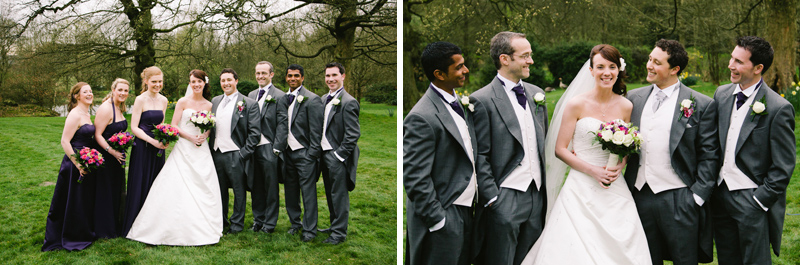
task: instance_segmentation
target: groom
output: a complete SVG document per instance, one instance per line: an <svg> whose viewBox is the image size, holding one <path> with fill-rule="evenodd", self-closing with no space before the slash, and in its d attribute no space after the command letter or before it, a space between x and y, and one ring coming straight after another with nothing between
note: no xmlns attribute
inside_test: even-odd
<svg viewBox="0 0 800 265"><path fill-rule="evenodd" d="M722 163L711 200L714 228L714 237L717 249L719 264L771 264L770 243L776 256L780 255L780 243L786 203L786 189L795 166L796 146L794 131L795 123L793 106L769 87L761 77L768 70L772 62L774 53L770 44L762 38L751 36L739 37L729 63L731 84L721 86L715 91L714 99L718 104L718 121Z"/></svg>
<svg viewBox="0 0 800 265"><path fill-rule="evenodd" d="M478 149L477 166L480 198L477 213L480 230L476 232L476 247L482 245L476 264L520 264L543 230L546 206L545 175L544 146L548 123L546 105L533 100L534 95L545 93L538 87L522 81L530 75L529 66L533 64L531 46L524 34L511 32L500 32L491 39L490 54L499 73L491 83L472 94L471 100L474 104L474 118Z"/></svg>
<svg viewBox="0 0 800 265"><path fill-rule="evenodd" d="M246 202L245 177L245 162L252 154L260 137L259 109L256 101L243 95L237 91L238 76L233 69L228 68L221 70L220 81L224 94L212 98L212 111L216 116L216 128L210 132L209 145L212 150L212 158L215 164L220 186L223 212L223 223L228 224L227 216L229 195L228 188L232 188L234 193L234 209L230 219L230 225L226 233L233 234L243 231Z"/></svg>
<svg viewBox="0 0 800 265"><path fill-rule="evenodd" d="M661 39L657 41L647 63L647 81L652 85L630 91L627 98L633 103L631 118L632 125L639 127L643 140L640 154L631 155L625 175L625 179L632 193L646 236L653 264L662 264L664 260L671 260L676 264L695 264L712 261L713 257L710 227L702 225L711 219L706 212L716 176L718 166L717 105L711 98L691 89L679 82L678 77L688 64L688 54L678 41Z"/></svg>

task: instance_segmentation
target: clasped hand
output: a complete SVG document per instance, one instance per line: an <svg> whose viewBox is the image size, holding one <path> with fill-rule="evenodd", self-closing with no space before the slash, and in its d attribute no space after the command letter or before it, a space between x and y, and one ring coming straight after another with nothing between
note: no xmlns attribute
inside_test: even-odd
<svg viewBox="0 0 800 265"><path fill-rule="evenodd" d="M594 166L589 174L599 182L603 188L608 189L610 184L617 180L620 174L624 164L621 163L615 166L607 168L605 166L601 167L598 166Z"/></svg>
<svg viewBox="0 0 800 265"><path fill-rule="evenodd" d="M207 138L208 137L203 134L199 135L197 135L193 136L191 141L197 146L199 147L200 146L204 143Z"/></svg>

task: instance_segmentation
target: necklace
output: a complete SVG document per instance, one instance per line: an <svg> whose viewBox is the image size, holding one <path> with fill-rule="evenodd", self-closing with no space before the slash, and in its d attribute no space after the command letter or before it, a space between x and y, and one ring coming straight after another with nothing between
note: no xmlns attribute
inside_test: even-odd
<svg viewBox="0 0 800 265"><path fill-rule="evenodd" d="M609 106L611 105L612 101L613 100L609 100L605 105L605 107L601 112L602 117L605 117L606 116L606 112Z"/></svg>

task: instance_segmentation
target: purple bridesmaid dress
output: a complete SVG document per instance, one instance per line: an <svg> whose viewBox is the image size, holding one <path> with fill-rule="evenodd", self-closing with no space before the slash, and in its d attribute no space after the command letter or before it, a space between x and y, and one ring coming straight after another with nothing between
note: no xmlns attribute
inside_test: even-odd
<svg viewBox="0 0 800 265"><path fill-rule="evenodd" d="M166 154L159 157L157 155L159 149L140 139L136 138L130 152L127 192L125 213L123 230L120 236L126 236L141 209L148 194L151 186L156 177L164 165ZM150 110L142 112L138 127L151 137L153 136L152 131L156 125L160 124L164 118L164 113L160 110Z"/></svg>

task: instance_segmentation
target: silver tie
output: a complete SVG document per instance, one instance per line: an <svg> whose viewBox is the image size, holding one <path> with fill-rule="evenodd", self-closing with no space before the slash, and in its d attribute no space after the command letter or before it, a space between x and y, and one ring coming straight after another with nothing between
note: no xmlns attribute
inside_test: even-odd
<svg viewBox="0 0 800 265"><path fill-rule="evenodd" d="M656 112L658 109L660 107L667 97L667 96L663 91L659 90L656 94L656 100L657 100L656 104L653 105L653 112Z"/></svg>

